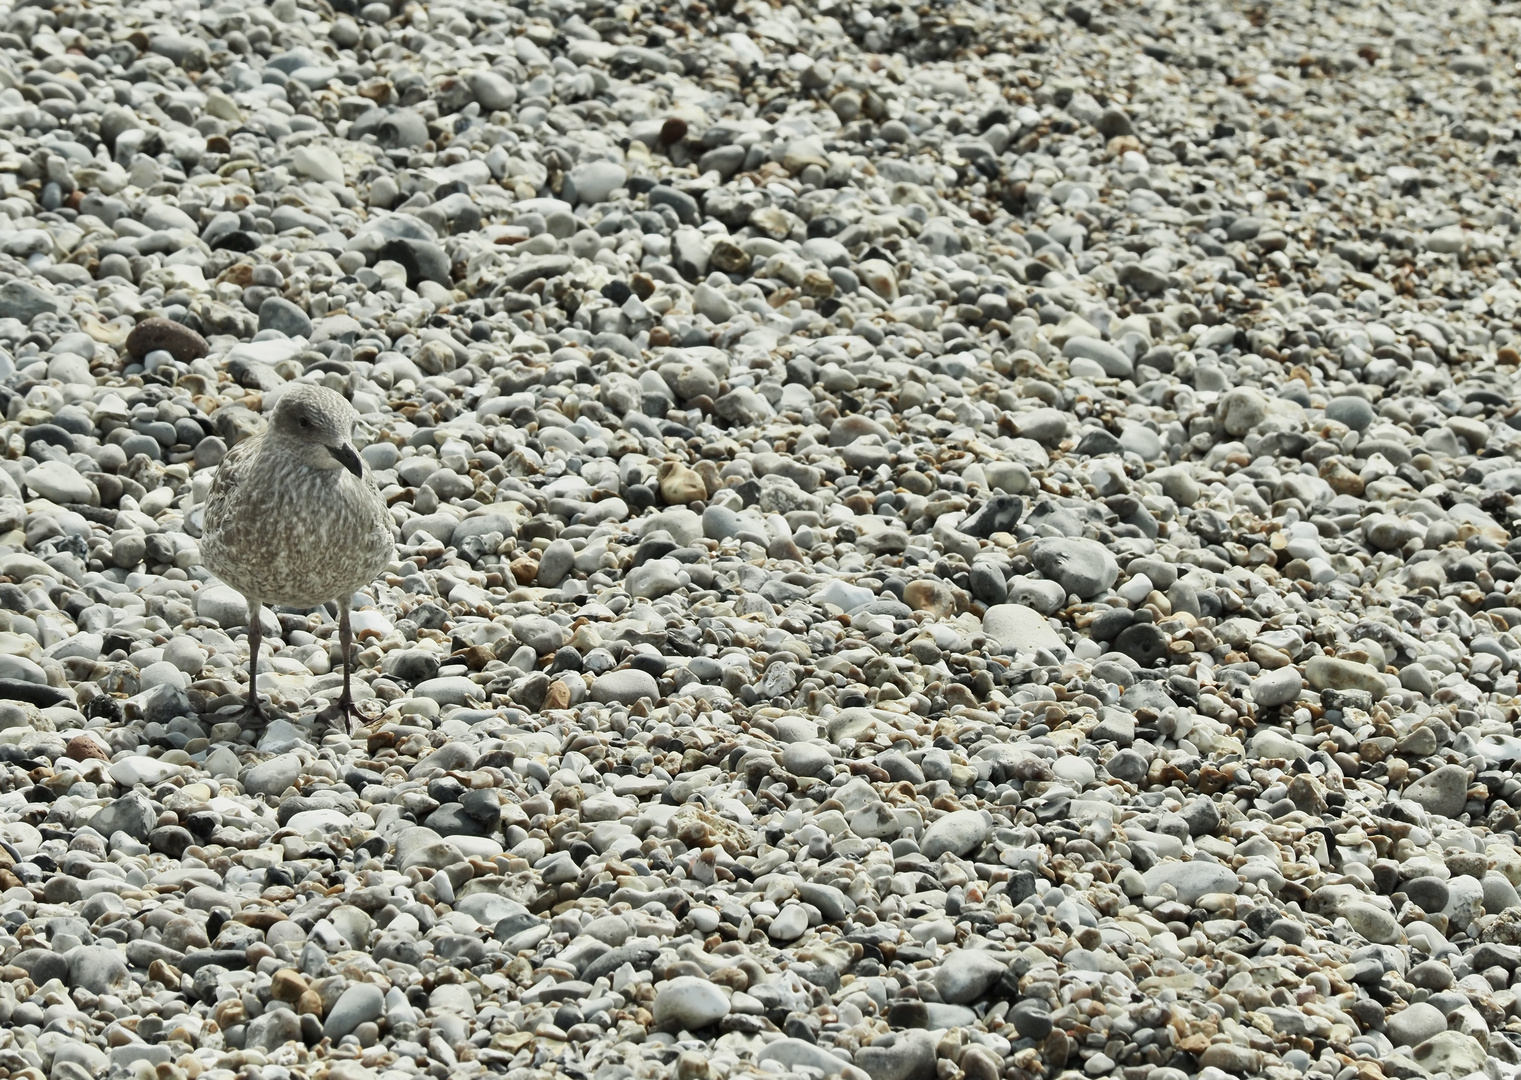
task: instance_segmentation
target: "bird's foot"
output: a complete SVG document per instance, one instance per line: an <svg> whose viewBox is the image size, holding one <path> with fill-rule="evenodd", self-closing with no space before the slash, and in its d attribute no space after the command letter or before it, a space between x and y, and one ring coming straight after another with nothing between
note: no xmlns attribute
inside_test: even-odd
<svg viewBox="0 0 1521 1080"><path fill-rule="evenodd" d="M347 736L352 735L357 727L370 723L374 718L367 715L351 697L344 695L319 711L316 715L316 721L342 731Z"/></svg>

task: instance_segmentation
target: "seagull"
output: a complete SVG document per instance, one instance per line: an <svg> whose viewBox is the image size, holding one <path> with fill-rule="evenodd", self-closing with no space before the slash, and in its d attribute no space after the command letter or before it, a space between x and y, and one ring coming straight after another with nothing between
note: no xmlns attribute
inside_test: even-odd
<svg viewBox="0 0 1521 1080"><path fill-rule="evenodd" d="M298 382L279 395L266 430L237 444L222 461L206 501L201 552L205 567L245 597L249 613L249 672L247 704L236 720L259 724L264 718L257 691L262 606L267 603L306 609L337 601L344 677L341 696L319 719L359 717L350 691L351 595L372 583L394 557L394 525L377 485L352 442L358 414L342 395L319 384Z"/></svg>

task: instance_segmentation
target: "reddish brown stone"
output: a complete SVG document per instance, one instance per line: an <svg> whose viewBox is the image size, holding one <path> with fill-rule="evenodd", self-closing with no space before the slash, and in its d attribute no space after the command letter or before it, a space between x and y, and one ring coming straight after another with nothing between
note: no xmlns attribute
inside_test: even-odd
<svg viewBox="0 0 1521 1080"><path fill-rule="evenodd" d="M672 117L664 122L660 134L661 141L666 144L671 144L681 141L686 135L688 131L688 125L686 121L678 117Z"/></svg>
<svg viewBox="0 0 1521 1080"><path fill-rule="evenodd" d="M168 351L176 361L185 362L204 357L209 350L208 342L198 333L188 327L164 318L154 317L138 323L128 335L126 345L129 355L139 361L150 352L160 350Z"/></svg>
<svg viewBox="0 0 1521 1080"><path fill-rule="evenodd" d="M70 740L66 747L65 756L70 759L81 762L89 760L107 760L108 756L94 739L88 736L80 735Z"/></svg>

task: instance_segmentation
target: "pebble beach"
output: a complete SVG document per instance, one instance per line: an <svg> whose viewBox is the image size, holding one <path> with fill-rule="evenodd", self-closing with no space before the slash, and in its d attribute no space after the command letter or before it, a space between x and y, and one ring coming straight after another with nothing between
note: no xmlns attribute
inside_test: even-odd
<svg viewBox="0 0 1521 1080"><path fill-rule="evenodd" d="M845 2L526 0L0 3L0 1080L1298 1080L1513 1080L1521 1070L1521 637L1520 6L1509 2ZM207 501L220 465L298 381L337 390L360 415L355 443L395 525L395 558L353 601L355 726L319 722L344 685L336 605L262 611L264 724L244 726L250 609L201 559Z"/></svg>

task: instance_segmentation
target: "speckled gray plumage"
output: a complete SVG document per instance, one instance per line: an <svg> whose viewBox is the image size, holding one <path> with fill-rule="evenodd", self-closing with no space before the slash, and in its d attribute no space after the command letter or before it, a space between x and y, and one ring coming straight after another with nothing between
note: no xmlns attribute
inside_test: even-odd
<svg viewBox="0 0 1521 1080"><path fill-rule="evenodd" d="M271 426L232 449L221 464L206 503L201 551L204 564L219 578L255 602L307 608L347 596L372 583L394 556L394 525L367 465L361 478L342 468L316 468L303 459L304 447ZM351 405L333 390L312 384L296 384L284 394L320 411L350 438L358 418Z"/></svg>

